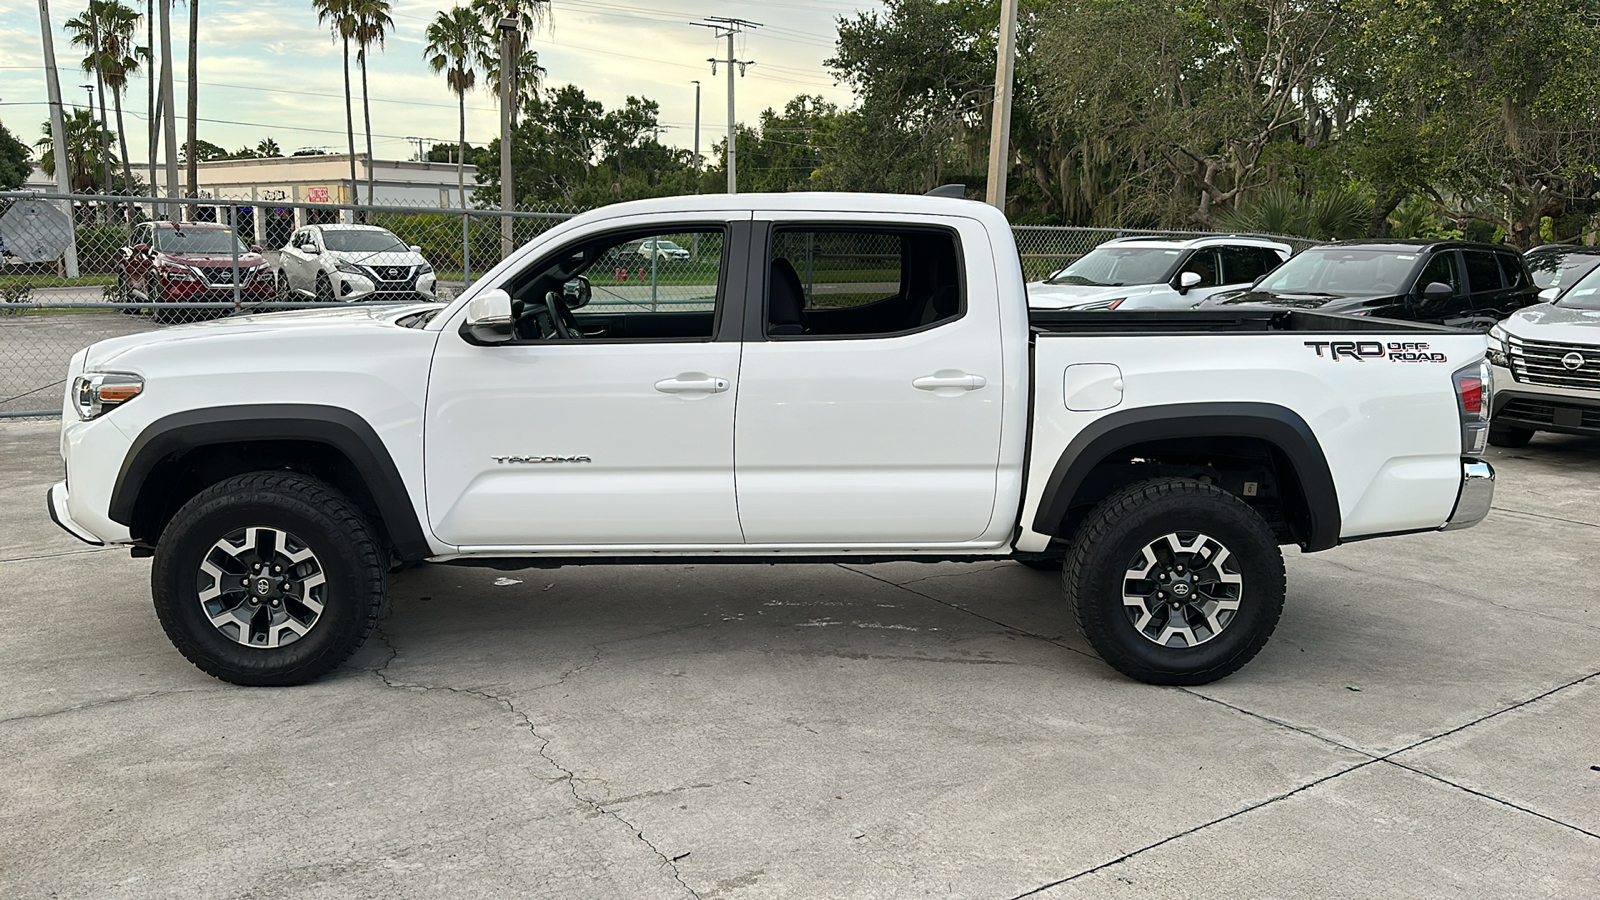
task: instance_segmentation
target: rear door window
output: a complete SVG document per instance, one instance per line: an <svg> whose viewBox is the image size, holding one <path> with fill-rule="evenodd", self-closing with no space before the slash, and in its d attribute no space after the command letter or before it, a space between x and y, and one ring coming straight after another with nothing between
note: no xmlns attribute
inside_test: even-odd
<svg viewBox="0 0 1600 900"><path fill-rule="evenodd" d="M1499 262L1506 287L1512 289L1523 288L1528 282L1524 264L1520 258L1510 254L1495 254Z"/></svg>
<svg viewBox="0 0 1600 900"><path fill-rule="evenodd" d="M1217 249L1221 265L1221 284L1246 284L1251 283L1268 272L1270 268L1263 259L1263 253L1259 248L1226 246ZM1274 266L1277 259L1274 255Z"/></svg>
<svg viewBox="0 0 1600 900"><path fill-rule="evenodd" d="M1470 293L1476 294L1500 291L1502 287L1500 270L1493 252L1466 250L1463 255Z"/></svg>

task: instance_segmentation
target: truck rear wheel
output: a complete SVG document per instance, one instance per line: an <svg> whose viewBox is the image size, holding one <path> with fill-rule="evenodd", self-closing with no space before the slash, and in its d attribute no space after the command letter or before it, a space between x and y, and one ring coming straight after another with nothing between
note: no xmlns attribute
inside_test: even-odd
<svg viewBox="0 0 1600 900"><path fill-rule="evenodd" d="M1190 479L1161 479L1135 483L1113 493L1094 508L1076 535L1063 570L1064 589L1083 635L1106 662L1127 676L1150 684L1195 685L1212 682L1236 671L1257 654L1275 629L1284 603L1285 577L1281 552L1269 525L1240 499L1214 486Z"/></svg>
<svg viewBox="0 0 1600 900"><path fill-rule="evenodd" d="M363 515L349 500L321 481L289 472L259 472L229 478L200 492L177 512L158 541L151 575L154 606L163 627L177 649L199 669L220 679L242 685L290 685L310 682L338 666L358 649L376 625L386 595L386 569L380 543Z"/></svg>
<svg viewBox="0 0 1600 900"><path fill-rule="evenodd" d="M1487 439L1489 444L1504 448L1521 448L1527 446L1535 435L1535 430L1524 428L1491 424Z"/></svg>

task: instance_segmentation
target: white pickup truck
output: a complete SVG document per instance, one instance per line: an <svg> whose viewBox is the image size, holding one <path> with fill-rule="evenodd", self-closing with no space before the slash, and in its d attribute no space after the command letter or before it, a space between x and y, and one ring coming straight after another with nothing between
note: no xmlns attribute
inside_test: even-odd
<svg viewBox="0 0 1600 900"><path fill-rule="evenodd" d="M453 303L355 308L242 317L101 341L71 359L60 440L68 477L48 492L53 520L80 539L151 556L155 610L177 648L206 673L244 685L305 683L342 663L375 627L393 565L417 561L509 567L629 562L996 560L1063 567L1064 592L1086 637L1111 666L1146 683L1200 684L1234 672L1260 650L1277 624L1286 591L1280 544L1317 552L1350 540L1473 525L1488 512L1494 473L1480 460L1491 406L1485 336L1430 326L1284 310L1031 313L1013 234L1001 213L980 203L934 197L791 194L687 197L613 205L566 222L518 250ZM691 258L643 267L630 247L669 239Z"/></svg>

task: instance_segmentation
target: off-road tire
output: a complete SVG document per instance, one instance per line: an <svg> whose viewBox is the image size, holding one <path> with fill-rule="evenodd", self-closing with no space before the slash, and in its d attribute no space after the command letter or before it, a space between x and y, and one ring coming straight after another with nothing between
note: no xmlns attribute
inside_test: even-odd
<svg viewBox="0 0 1600 900"><path fill-rule="evenodd" d="M1487 437L1488 443L1494 446L1513 449L1525 447L1529 444L1536 433L1534 429L1491 424Z"/></svg>
<svg viewBox="0 0 1600 900"><path fill-rule="evenodd" d="M177 649L199 669L224 681L251 686L280 686L307 683L336 668L359 648L377 624L386 596L387 557L371 525L351 501L322 481L290 472L258 472L232 477L207 488L183 505L165 528L156 547L151 575L154 605L161 624ZM324 575L320 612L303 636L281 647L249 647L215 626L203 606L197 576L220 540L251 527L276 530L301 540Z"/></svg>
<svg viewBox="0 0 1600 900"><path fill-rule="evenodd" d="M1190 479L1157 479L1130 484L1106 497L1090 513L1075 536L1062 573L1064 592L1084 636L1106 663L1135 680L1158 685L1200 685L1232 674L1256 655L1266 643L1281 616L1285 591L1284 563L1274 534L1262 517L1235 496L1215 486ZM1181 532L1207 535L1219 542L1236 562L1240 584L1237 610L1222 629L1200 643L1182 647L1164 646L1139 631L1124 597L1127 576L1142 557L1144 548L1165 536Z"/></svg>

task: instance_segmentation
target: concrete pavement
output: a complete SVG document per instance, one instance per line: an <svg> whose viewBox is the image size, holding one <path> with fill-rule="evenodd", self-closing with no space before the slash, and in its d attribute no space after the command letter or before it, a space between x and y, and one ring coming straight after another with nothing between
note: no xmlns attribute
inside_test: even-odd
<svg viewBox="0 0 1600 900"><path fill-rule="evenodd" d="M169 646L148 604L148 562L78 544L47 521L42 491L59 473L54 423L0 424L0 746L8 771L0 786L0 895L8 897L888 897L1581 897L1600 889L1600 601L1587 575L1600 545L1600 441L1541 436L1527 450L1491 452L1501 477L1495 512L1477 529L1361 543L1310 556L1289 552L1290 596L1281 626L1259 658L1230 679L1199 689L1156 689L1118 677L1072 632L1055 577L1011 564L605 567L507 572L429 565L398 574L382 630L347 666L315 685L283 690L239 689L200 675Z"/></svg>

